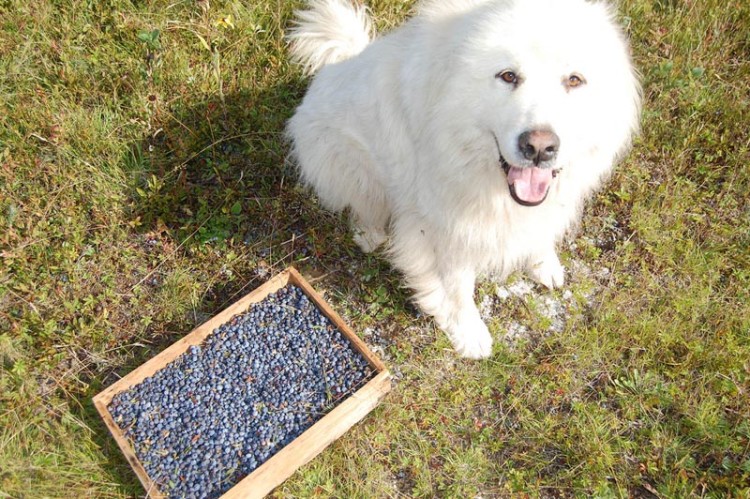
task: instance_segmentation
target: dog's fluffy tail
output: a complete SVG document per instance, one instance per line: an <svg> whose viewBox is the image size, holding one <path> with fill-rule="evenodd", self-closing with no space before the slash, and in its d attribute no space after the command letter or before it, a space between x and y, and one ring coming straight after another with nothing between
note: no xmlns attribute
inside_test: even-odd
<svg viewBox="0 0 750 499"><path fill-rule="evenodd" d="M312 74L323 66L350 58L361 52L370 43L371 22L365 8L353 5L346 0L308 0L308 9L296 12L296 25L287 33L287 38L291 44L291 55L294 62L301 65L306 74Z"/></svg>

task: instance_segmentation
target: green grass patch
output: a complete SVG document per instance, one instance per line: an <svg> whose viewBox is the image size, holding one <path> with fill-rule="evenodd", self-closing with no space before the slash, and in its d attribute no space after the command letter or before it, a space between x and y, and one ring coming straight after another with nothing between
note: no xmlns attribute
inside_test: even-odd
<svg viewBox="0 0 750 499"><path fill-rule="evenodd" d="M750 493L750 249L750 4L738 1L621 0L620 18L631 36L635 62L643 78L645 101L641 135L602 193L587 208L580 233L562 249L570 283L566 290L497 296L495 283L483 282L477 294L497 340L493 358L477 363L457 358L443 334L413 308L398 276L381 256L363 256L352 242L345 219L325 212L297 184L282 137L283 127L308 84L288 62L283 35L295 3L262 1L130 2L20 2L0 1L0 415L0 497L129 497L144 493L92 408L90 397L283 268L293 263L305 272L366 339L383 353L396 376L394 390L373 414L275 491L278 497L498 497L517 496L688 497L743 497ZM407 15L412 3L381 0L369 3L382 29L394 26ZM565 309L561 322L549 315L551 302Z"/></svg>

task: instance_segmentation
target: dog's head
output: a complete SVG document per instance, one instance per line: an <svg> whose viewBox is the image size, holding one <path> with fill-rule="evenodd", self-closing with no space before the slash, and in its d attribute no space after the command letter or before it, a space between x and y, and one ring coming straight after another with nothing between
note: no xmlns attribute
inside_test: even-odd
<svg viewBox="0 0 750 499"><path fill-rule="evenodd" d="M460 23L467 34L460 44L458 77L451 91L460 93L458 105L469 110L477 127L491 138L486 142L503 170L513 199L521 205L534 206L543 203L562 170L566 178L598 180L611 166L616 157L626 149L637 126L640 102L640 91L630 60L627 44L607 5L579 0L495 0L483 4L466 14Z"/></svg>

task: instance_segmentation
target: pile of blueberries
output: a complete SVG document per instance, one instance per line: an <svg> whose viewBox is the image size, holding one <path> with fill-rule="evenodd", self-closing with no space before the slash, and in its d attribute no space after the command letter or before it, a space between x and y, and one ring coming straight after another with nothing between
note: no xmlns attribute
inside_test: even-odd
<svg viewBox="0 0 750 499"><path fill-rule="evenodd" d="M108 407L113 418L133 444L137 456L162 493L170 497L201 498L218 497L310 427L343 399L366 383L375 373L366 360L297 285L289 284L216 329L201 345L191 347L183 354L151 377L115 396Z"/></svg>

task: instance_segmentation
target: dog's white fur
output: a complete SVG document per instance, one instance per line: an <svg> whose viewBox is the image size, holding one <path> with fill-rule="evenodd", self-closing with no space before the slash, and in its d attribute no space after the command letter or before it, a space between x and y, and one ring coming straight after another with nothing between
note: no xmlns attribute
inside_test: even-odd
<svg viewBox="0 0 750 499"><path fill-rule="evenodd" d="M289 35L293 58L309 71L318 71L304 99L287 125L287 134L304 183L312 187L325 207L338 211L350 208L357 243L366 251L372 251L388 239L388 253L394 266L402 271L418 305L435 319L462 355L474 358L490 356L492 340L473 300L475 281L479 274L494 273L503 277L515 269L525 269L535 280L550 288L563 285L564 273L554 247L579 218L584 200L598 187L619 156L625 152L637 127L640 103L639 85L630 61L627 45L608 5L580 0L433 0L419 6L417 14L393 32L370 41L370 22L365 11L340 0L312 0ZM560 171L550 184L545 202L533 207L520 205L510 194L509 181L498 156L519 170L533 166L519 151L518 138L525 130L552 130L559 138L559 152L546 166ZM498 75L509 70L519 77L516 83L507 83ZM581 85L569 84L570 75L580 76Z"/></svg>

